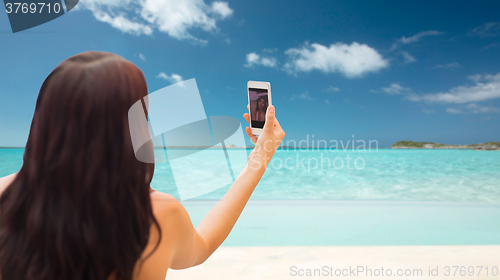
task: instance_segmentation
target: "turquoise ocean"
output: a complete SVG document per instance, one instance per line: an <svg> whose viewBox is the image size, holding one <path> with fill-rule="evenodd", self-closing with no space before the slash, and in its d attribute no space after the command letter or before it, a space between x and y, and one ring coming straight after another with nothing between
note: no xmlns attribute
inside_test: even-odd
<svg viewBox="0 0 500 280"><path fill-rule="evenodd" d="M223 245L228 246L350 245L500 245L500 151L448 150L406 150L384 149L359 151L355 149L340 150L318 149L289 150L285 149L277 151L265 174L233 231ZM229 184L210 193L183 202L195 226L230 186ZM169 193L179 198L173 174L169 163L156 164L152 188ZM0 177L16 172L21 168L24 149L4 149L0 150ZM217 153L221 151L211 150L205 160L210 161L210 153ZM194 170L190 172L195 179L199 170Z"/></svg>
<svg viewBox="0 0 500 280"><path fill-rule="evenodd" d="M253 194L251 199L266 200L359 200L462 202L500 203L500 151L448 150L408 150L380 149L376 151L338 150L300 150L278 150L273 158L264 176ZM153 188L177 195L174 178L168 164L157 164L153 182ZM230 185L196 198L197 199L220 199ZM211 155L202 160L210 161ZM196 169L191 174L196 177ZM216 154L218 150L209 151Z"/></svg>

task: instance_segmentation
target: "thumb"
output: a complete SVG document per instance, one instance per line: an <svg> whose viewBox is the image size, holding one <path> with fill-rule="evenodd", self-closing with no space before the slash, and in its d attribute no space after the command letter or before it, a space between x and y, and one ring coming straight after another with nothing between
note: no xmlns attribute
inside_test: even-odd
<svg viewBox="0 0 500 280"><path fill-rule="evenodd" d="M268 106L266 116L266 121L263 129L266 130L273 130L274 128L275 113L275 109L273 105L269 105L271 106Z"/></svg>

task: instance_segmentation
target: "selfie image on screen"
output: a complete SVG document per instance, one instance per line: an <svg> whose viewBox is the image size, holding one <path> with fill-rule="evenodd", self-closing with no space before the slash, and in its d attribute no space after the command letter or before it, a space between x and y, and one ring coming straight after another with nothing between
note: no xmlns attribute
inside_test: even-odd
<svg viewBox="0 0 500 280"><path fill-rule="evenodd" d="M268 93L267 89L260 89L250 88L249 91L250 98L251 122L251 126L255 128L263 128L265 123L267 107L268 107Z"/></svg>

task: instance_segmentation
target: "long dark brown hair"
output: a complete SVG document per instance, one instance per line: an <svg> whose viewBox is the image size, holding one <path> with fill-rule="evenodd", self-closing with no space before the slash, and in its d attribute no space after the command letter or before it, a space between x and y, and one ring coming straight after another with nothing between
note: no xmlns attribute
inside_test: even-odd
<svg viewBox="0 0 500 280"><path fill-rule="evenodd" d="M159 226L153 214L150 196L154 165L140 162L135 158L128 123L128 109L148 93L143 72L130 62L114 54L99 52L86 52L67 59L53 70L41 87L24 155L23 165L17 176L0 197L0 274L2 280L20 279L27 280L104 280L113 275L115 279L132 280L134 268L148 242L151 225L155 226L161 234Z"/></svg>
<svg viewBox="0 0 500 280"><path fill-rule="evenodd" d="M261 97L258 98L256 102L256 111L260 111L265 112L267 111L268 104L267 99L267 95L266 97L266 98L265 98L261 96ZM259 108L259 103L262 99L264 102L264 108Z"/></svg>

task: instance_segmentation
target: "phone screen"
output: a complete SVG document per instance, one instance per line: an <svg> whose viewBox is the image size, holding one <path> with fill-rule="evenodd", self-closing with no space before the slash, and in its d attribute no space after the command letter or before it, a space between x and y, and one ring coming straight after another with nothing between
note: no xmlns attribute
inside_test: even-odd
<svg viewBox="0 0 500 280"><path fill-rule="evenodd" d="M249 88L250 109L251 123L251 127L256 128L263 128L265 123L267 108L269 103L268 100L268 89Z"/></svg>

